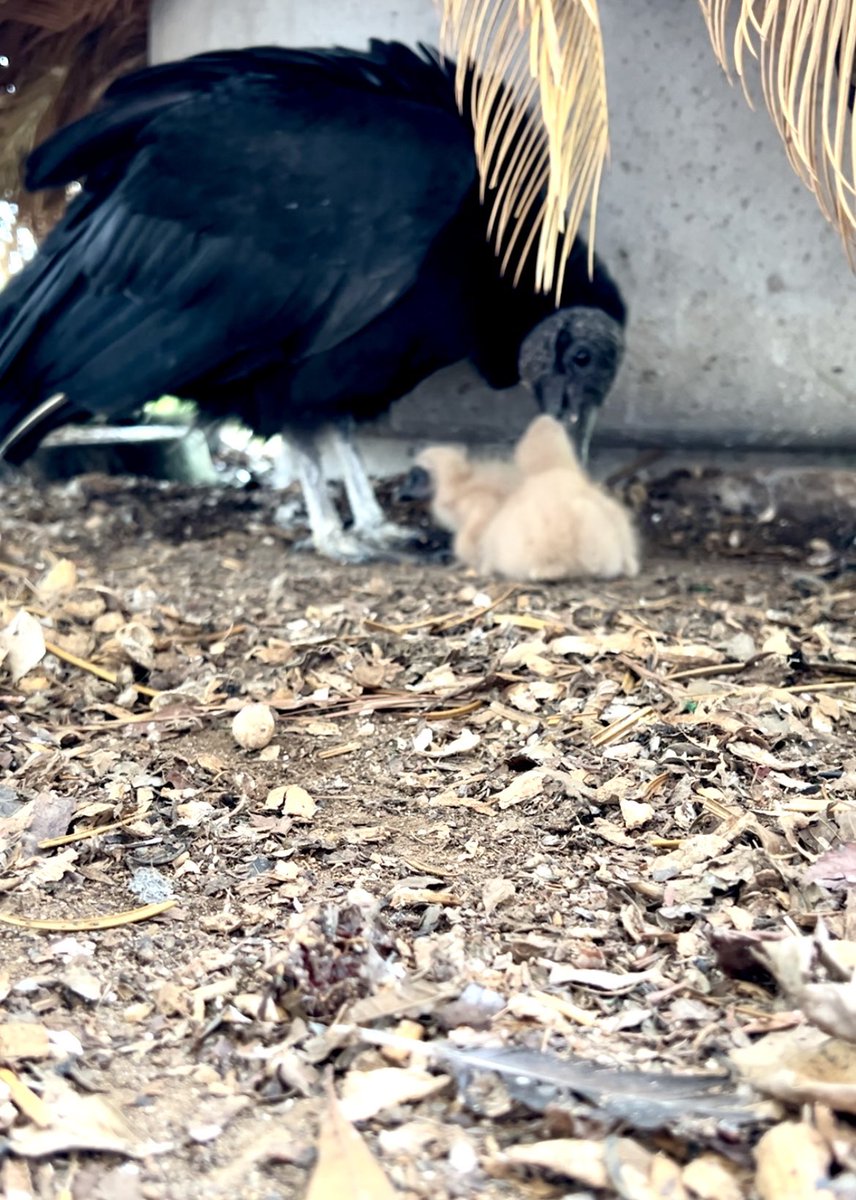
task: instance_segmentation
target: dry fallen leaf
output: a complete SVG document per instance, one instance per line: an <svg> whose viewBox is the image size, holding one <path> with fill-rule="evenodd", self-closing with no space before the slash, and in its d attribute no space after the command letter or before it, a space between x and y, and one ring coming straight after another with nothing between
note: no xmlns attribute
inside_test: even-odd
<svg viewBox="0 0 856 1200"><path fill-rule="evenodd" d="M196 828L210 820L215 811L214 806L207 801L196 799L175 806L175 816L182 826L188 829Z"/></svg>
<svg viewBox="0 0 856 1200"><path fill-rule="evenodd" d="M797 1028L769 1033L750 1046L732 1050L730 1057L746 1080L758 1090L788 1103L821 1102L841 1111L856 1113L856 1046L826 1036L818 1030L804 1025Z"/></svg>
<svg viewBox="0 0 856 1200"><path fill-rule="evenodd" d="M562 656L581 657L592 657L603 654L632 652L638 636L634 633L620 633L612 634L594 633L588 637L569 635L554 638L549 644L550 653Z"/></svg>
<svg viewBox="0 0 856 1200"><path fill-rule="evenodd" d="M496 804L503 809L535 799L542 793L547 772L541 768L534 768L515 777L511 783L491 798L491 802Z"/></svg>
<svg viewBox="0 0 856 1200"><path fill-rule="evenodd" d="M805 883L815 883L829 890L845 890L856 885L856 843L846 843L834 847L821 854L805 872L803 878Z"/></svg>
<svg viewBox="0 0 856 1200"><path fill-rule="evenodd" d="M683 1183L695 1200L742 1200L743 1191L734 1167L724 1158L709 1152L694 1158L683 1168L682 1177Z"/></svg>
<svg viewBox="0 0 856 1200"><path fill-rule="evenodd" d="M226 760L216 755L210 754L199 754L196 761L203 770L212 774L217 775L229 768Z"/></svg>
<svg viewBox="0 0 856 1200"><path fill-rule="evenodd" d="M599 969L577 968L571 965L558 963L552 966L550 974L550 983L555 986L571 983L594 988L600 991L615 993L629 992L652 978L654 972L613 972Z"/></svg>
<svg viewBox="0 0 856 1200"><path fill-rule="evenodd" d="M766 1132L755 1147L756 1169L756 1186L761 1200L835 1200L834 1188L822 1186L827 1179L831 1161L829 1150L820 1134L805 1122L782 1122Z"/></svg>
<svg viewBox="0 0 856 1200"><path fill-rule="evenodd" d="M787 657L791 655L793 649L790 638L785 630L781 629L777 629L767 637L760 647L762 654L772 654Z"/></svg>
<svg viewBox="0 0 856 1200"><path fill-rule="evenodd" d="M77 962L73 961L63 970L60 978L62 983L70 992L91 1003L95 1003L101 999L104 990L101 982L95 974L85 968Z"/></svg>
<svg viewBox="0 0 856 1200"><path fill-rule="evenodd" d="M117 644L130 661L148 670L153 669L155 658L155 638L153 630L141 621L129 621L117 629L114 635Z"/></svg>
<svg viewBox="0 0 856 1200"><path fill-rule="evenodd" d="M752 743L741 742L736 740L728 742L728 752L757 766L780 771L789 771L804 765L800 762L788 763L784 762L765 749Z"/></svg>
<svg viewBox="0 0 856 1200"><path fill-rule="evenodd" d="M326 1110L322 1115L319 1132L316 1163L304 1200L381 1200L396 1200L399 1195L368 1148L363 1138L343 1114L335 1095L330 1088Z"/></svg>
<svg viewBox="0 0 856 1200"><path fill-rule="evenodd" d="M486 914L489 916L501 905L514 897L516 889L512 881L500 878L492 878L485 882L482 889L482 901Z"/></svg>
<svg viewBox="0 0 856 1200"><path fill-rule="evenodd" d="M27 881L28 889L40 888L46 884L56 883L76 868L78 861L78 852L76 848L70 847L63 851L47 856L31 869Z"/></svg>
<svg viewBox="0 0 856 1200"><path fill-rule="evenodd" d="M395 1027L392 1032L395 1036L414 1041L413 1052L400 1050L399 1048L390 1046L381 1048L381 1057L397 1066L406 1066L418 1053L418 1045L424 1037L425 1030L421 1023L405 1017Z"/></svg>
<svg viewBox="0 0 856 1200"><path fill-rule="evenodd" d="M769 969L784 992L815 1026L832 1037L856 1043L856 979L850 978L840 982L834 979L817 982L810 982L817 947L816 938L795 936L782 939L763 942L755 948L754 952L759 961ZM820 942L829 962L835 962L836 948L841 945L842 955L846 954L846 943L827 941Z"/></svg>
<svg viewBox="0 0 856 1200"><path fill-rule="evenodd" d="M507 1012L519 1018L536 1021L549 1029L553 1029L573 1035L573 1024L592 1026L597 1025L597 1018L561 997L542 992L536 992L510 996L505 1006Z"/></svg>
<svg viewBox="0 0 856 1200"><path fill-rule="evenodd" d="M564 1138L511 1147L493 1159L493 1167L510 1165L540 1168L565 1177L593 1188L614 1188L619 1195L639 1200L688 1200L682 1184L680 1167L663 1153L653 1154L636 1141L627 1137L595 1140Z"/></svg>
<svg viewBox="0 0 856 1200"><path fill-rule="evenodd" d="M311 820L317 810L317 804L307 791L298 785L289 785L285 790L283 808L284 814L297 817L306 820Z"/></svg>
<svg viewBox="0 0 856 1200"><path fill-rule="evenodd" d="M835 1038L843 1039L851 1043L856 1043L856 979L843 983L827 982L806 984L792 997L808 1019L821 1030Z"/></svg>
<svg viewBox="0 0 856 1200"><path fill-rule="evenodd" d="M638 829L652 819L655 813L653 806L646 802L641 802L628 799L620 799L619 806L621 814L627 829Z"/></svg>
<svg viewBox="0 0 856 1200"><path fill-rule="evenodd" d="M81 1094L55 1074L46 1078L42 1098L44 1118L50 1122L46 1127L27 1125L14 1128L10 1133L9 1140L13 1153L29 1158L41 1158L72 1151L101 1151L141 1158L152 1150L140 1141L122 1113L103 1096Z"/></svg>
<svg viewBox="0 0 856 1200"><path fill-rule="evenodd" d="M395 886L389 891L389 905L395 909L404 907L429 905L454 906L460 905L461 899L457 894L447 891L435 891L428 888L413 888L401 886Z"/></svg>
<svg viewBox="0 0 856 1200"><path fill-rule="evenodd" d="M640 1200L644 1196L646 1200L689 1200L683 1185L681 1169L678 1164L661 1150L649 1159L646 1179L644 1165L640 1164L636 1168L642 1177L639 1181L641 1185ZM645 1150L639 1145L636 1155L637 1159L644 1159ZM632 1194L632 1189L627 1187L627 1195Z"/></svg>
<svg viewBox="0 0 856 1200"><path fill-rule="evenodd" d="M0 1168L0 1194L13 1200L34 1200L37 1194L32 1172L27 1162L6 1157L4 1162ZM138 1200L138 1198L131 1196L128 1200Z"/></svg>
<svg viewBox="0 0 856 1200"><path fill-rule="evenodd" d="M77 586L77 570L75 564L69 559L59 559L49 568L38 582L36 588L41 599L48 604L63 593L71 591Z"/></svg>
<svg viewBox="0 0 856 1200"><path fill-rule="evenodd" d="M263 806L265 811L277 811L281 810L285 798L286 788L283 784L269 790Z"/></svg>
<svg viewBox="0 0 856 1200"><path fill-rule="evenodd" d="M443 759L457 755L468 753L480 744L480 735L466 726L455 739L436 750L425 750L421 752L427 757Z"/></svg>
<svg viewBox="0 0 856 1200"><path fill-rule="evenodd" d="M47 1058L50 1053L50 1040L47 1028L39 1024L24 1022L6 1021L0 1024L0 1060L13 1061L18 1060Z"/></svg>
<svg viewBox="0 0 856 1200"><path fill-rule="evenodd" d="M571 1138L560 1138L508 1147L493 1159L493 1166L515 1165L546 1170L593 1188L605 1188L610 1184L605 1162L605 1145L603 1141Z"/></svg>
<svg viewBox="0 0 856 1200"><path fill-rule="evenodd" d="M426 1071L413 1068L388 1067L364 1071L351 1070L342 1081L340 1109L346 1120L355 1122L368 1119L397 1104L414 1102L443 1090L449 1081L448 1076L431 1074Z"/></svg>
<svg viewBox="0 0 856 1200"><path fill-rule="evenodd" d="M650 872L653 880L669 880L685 874L697 875L695 868L702 864L707 864L721 855L739 838L749 830L756 831L753 815L747 814L714 833L706 834L695 834L683 840L678 848L651 861Z"/></svg>
<svg viewBox="0 0 856 1200"><path fill-rule="evenodd" d="M448 1128L436 1121L415 1119L393 1128L383 1129L378 1133L378 1143L384 1159L395 1158L411 1162L431 1144L443 1146L450 1140Z"/></svg>
<svg viewBox="0 0 856 1200"><path fill-rule="evenodd" d="M20 609L6 627L0 631L0 659L10 673L12 680L16 682L30 671L44 658L46 651L43 629L39 621L24 609Z"/></svg>
<svg viewBox="0 0 856 1200"><path fill-rule="evenodd" d="M454 983L446 985L406 976L381 985L370 995L356 1001L347 1007L342 1017L343 1021L361 1024L399 1016L405 1013L432 1012L445 1001L458 994L458 990ZM410 1035L405 1033L402 1040L402 1049L408 1056L413 1048L410 1044Z"/></svg>
<svg viewBox="0 0 856 1200"><path fill-rule="evenodd" d="M42 1099L20 1078L7 1068L0 1068L0 1082L6 1086L13 1104L27 1119L42 1128L49 1126L51 1121L50 1112Z"/></svg>

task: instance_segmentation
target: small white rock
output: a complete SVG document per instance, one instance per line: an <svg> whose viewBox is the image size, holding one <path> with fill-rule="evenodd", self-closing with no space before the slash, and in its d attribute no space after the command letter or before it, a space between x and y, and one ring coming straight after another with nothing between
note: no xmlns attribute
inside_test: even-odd
<svg viewBox="0 0 856 1200"><path fill-rule="evenodd" d="M215 1140L223 1131L223 1127L215 1123L209 1123L192 1126L188 1128L188 1135L190 1139L198 1144L203 1144Z"/></svg>
<svg viewBox="0 0 856 1200"><path fill-rule="evenodd" d="M274 716L270 707L262 703L252 703L245 706L235 714L232 723L232 734L238 744L245 749L252 750L260 749L270 744L274 731Z"/></svg>

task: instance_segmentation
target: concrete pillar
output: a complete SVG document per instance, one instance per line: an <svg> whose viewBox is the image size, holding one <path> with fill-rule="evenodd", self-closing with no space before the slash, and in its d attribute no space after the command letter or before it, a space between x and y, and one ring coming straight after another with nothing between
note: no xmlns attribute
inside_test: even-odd
<svg viewBox="0 0 856 1200"><path fill-rule="evenodd" d="M439 15L431 0L396 0L391 4L384 0L368 3L363 0L242 0L238 4L223 0L154 0L151 27L151 54L154 62L210 50L267 44L308 47L335 44L364 49L370 36L412 43L423 41L436 46L439 35Z"/></svg>
<svg viewBox="0 0 856 1200"><path fill-rule="evenodd" d="M631 311L628 359L600 427L607 440L680 445L856 448L856 399L850 398L856 379L856 287L839 242L790 168L766 112L749 110L738 90L730 88L711 54L698 4L691 0L602 0L601 9L607 50L612 117L612 164L604 187L597 244L624 289ZM154 0L152 48L156 62L211 48L270 42L295 45L344 44L362 47L369 36L435 41L439 22L431 0L311 0L253 0L238 6L226 0ZM416 400L397 404L385 422L388 429L412 437L444 433L497 440L523 426L532 407L516 394L485 395L474 373L457 367L421 385ZM455 411L456 428L449 429L449 410Z"/></svg>

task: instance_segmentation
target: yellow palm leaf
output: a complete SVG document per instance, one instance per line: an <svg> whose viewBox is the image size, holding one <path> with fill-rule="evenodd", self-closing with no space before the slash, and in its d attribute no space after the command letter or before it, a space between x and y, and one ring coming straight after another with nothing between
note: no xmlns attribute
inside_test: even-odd
<svg viewBox="0 0 856 1200"><path fill-rule="evenodd" d="M808 188L813 192L824 215L840 231L852 266L854 260L853 245L856 228L856 181L854 175L856 140L852 111L856 47L856 0L700 0L716 56L727 72L731 59L749 101L747 52L760 70L765 102L783 140L791 164Z"/></svg>
<svg viewBox="0 0 856 1200"><path fill-rule="evenodd" d="M609 145L605 66L597 0L443 0L443 48L457 59L458 102L471 108L482 191L491 209L490 231L503 268L518 277L529 255L534 251L536 288L560 292L565 261L588 208L589 212L589 251L593 255L597 196ZM468 68L476 68L472 88L467 87Z"/></svg>

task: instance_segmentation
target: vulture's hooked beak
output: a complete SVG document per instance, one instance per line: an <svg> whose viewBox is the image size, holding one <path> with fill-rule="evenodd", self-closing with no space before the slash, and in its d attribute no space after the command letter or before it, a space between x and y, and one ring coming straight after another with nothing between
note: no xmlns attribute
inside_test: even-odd
<svg viewBox="0 0 856 1200"><path fill-rule="evenodd" d="M532 384L532 390L540 411L556 418L566 427L575 447L580 463L586 465L588 461L590 446L600 407L600 400L575 387L566 375L555 373L540 378Z"/></svg>
<svg viewBox="0 0 856 1200"><path fill-rule="evenodd" d="M572 423L571 432L580 462L585 466L588 462L592 437L596 426L600 405L593 403L581 407L577 412L576 420Z"/></svg>

